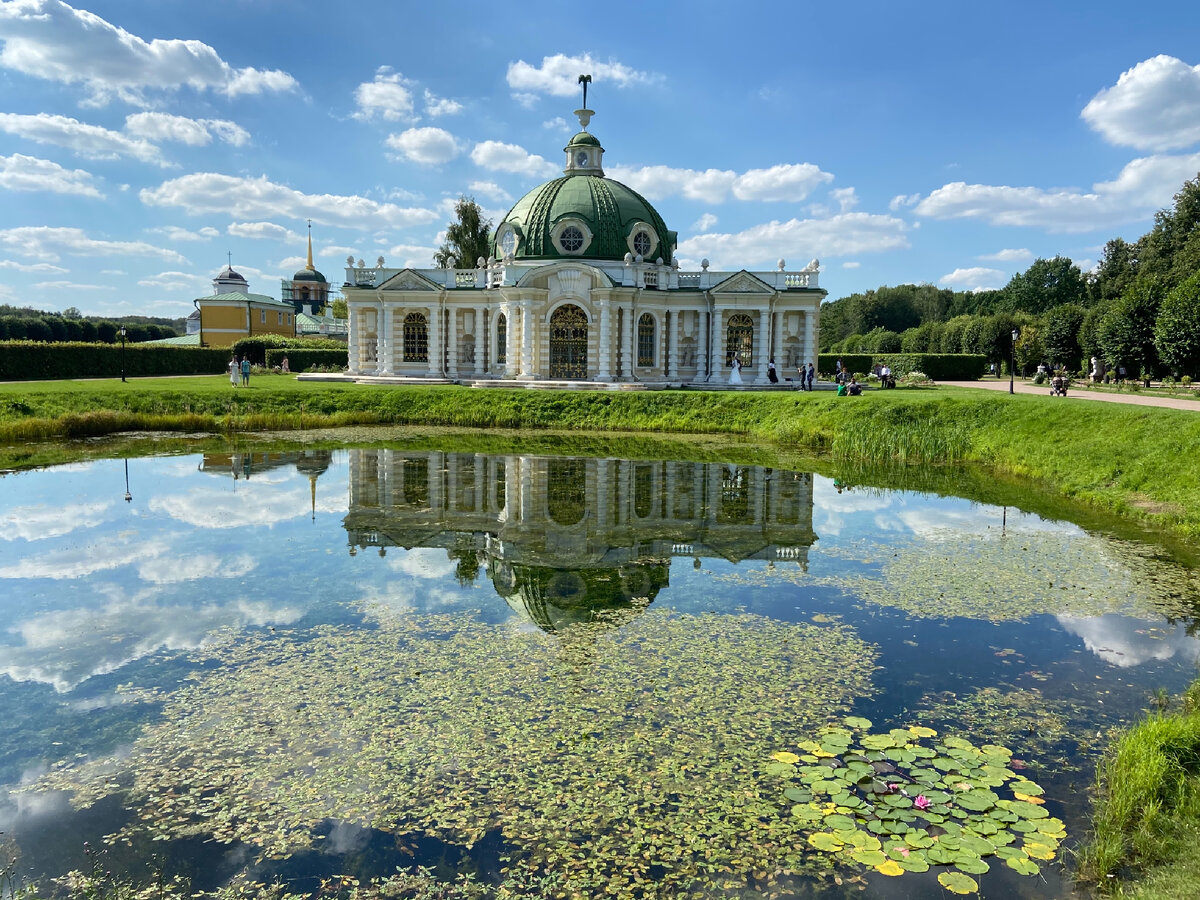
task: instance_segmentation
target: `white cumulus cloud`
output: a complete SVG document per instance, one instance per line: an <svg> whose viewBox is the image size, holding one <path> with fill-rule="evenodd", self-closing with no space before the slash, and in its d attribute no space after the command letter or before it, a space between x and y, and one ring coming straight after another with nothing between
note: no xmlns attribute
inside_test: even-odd
<svg viewBox="0 0 1200 900"><path fill-rule="evenodd" d="M82 122L70 117L45 113L28 115L24 114L0 113L0 130L37 143L63 147L84 158L98 160L112 160L130 158L164 167L169 165L162 157L158 147L146 140Z"/></svg>
<svg viewBox="0 0 1200 900"><path fill-rule="evenodd" d="M1010 249L1004 249L992 254L987 254L979 256L978 258L985 261L1008 262L1029 262L1033 260L1034 256L1033 252L1026 248L1012 248Z"/></svg>
<svg viewBox="0 0 1200 900"><path fill-rule="evenodd" d="M1039 227L1052 232L1084 232L1140 220L1157 210L1170 205L1175 192L1200 169L1200 153L1182 156L1158 155L1136 159L1127 164L1113 181L1096 183L1090 192L1069 188L1016 187L955 182L944 185L919 202L916 208L918 214L937 219L979 219L990 224Z"/></svg>
<svg viewBox="0 0 1200 900"><path fill-rule="evenodd" d="M637 70L616 61L602 62L592 57L589 52L579 56L569 56L562 54L544 57L539 67L521 60L509 64L507 72L507 81L512 91L525 95L547 94L562 97L583 96L577 79L580 74L591 74L595 84L610 84L623 88L653 84L662 77Z"/></svg>
<svg viewBox="0 0 1200 900"><path fill-rule="evenodd" d="M426 114L435 117L459 114L464 107L460 102L450 99L437 97L428 90L425 90L424 95Z"/></svg>
<svg viewBox="0 0 1200 900"><path fill-rule="evenodd" d="M833 176L808 163L800 164L782 164L763 169L753 169L740 174L731 170L708 169L703 171L658 165L637 168L613 167L610 173L613 178L626 184L652 200L661 200L673 196L709 203L723 203L732 197L744 201L784 201L797 202L806 198L816 187L832 181Z"/></svg>
<svg viewBox="0 0 1200 900"><path fill-rule="evenodd" d="M296 89L296 80L283 71L235 68L222 59L212 47L198 40L168 39L145 40L85 10L78 10L59 0L13 0L0 4L0 35L5 43L0 53L0 65L32 76L66 84L82 84L89 93L89 102L100 106L115 97L134 105L147 106L147 92L188 88L218 92L230 96Z"/></svg>
<svg viewBox="0 0 1200 900"><path fill-rule="evenodd" d="M373 82L359 84L355 91L356 111L352 114L353 118L368 121L378 118L387 121L401 121L413 118L414 103L412 92L406 80L398 73L394 73L387 67L381 67L376 73Z"/></svg>
<svg viewBox="0 0 1200 900"><path fill-rule="evenodd" d="M514 173L535 177L543 177L552 175L558 170L540 155L532 154L518 145L489 140L476 144L469 156L475 164L488 170Z"/></svg>
<svg viewBox="0 0 1200 900"><path fill-rule="evenodd" d="M138 241L110 241L91 238L82 229L69 227L23 226L9 229L0 230L0 245L46 262L57 262L62 255L79 256L108 256L123 255L157 257L166 261L187 264L188 260L177 252Z"/></svg>
<svg viewBox="0 0 1200 900"><path fill-rule="evenodd" d="M1121 75L1116 84L1097 93L1081 112L1082 118L1111 143L1143 150L1162 151L1181 149L1200 142L1200 66L1191 66L1175 57L1159 55L1139 63Z"/></svg>
<svg viewBox="0 0 1200 900"><path fill-rule="evenodd" d="M742 232L702 234L679 242L678 255L691 259L710 258L714 269L732 266L765 265L773 268L776 260L782 258L803 262L813 257L833 257L902 249L909 247L906 223L892 216L852 212L821 219L793 219L783 222L775 221L755 226Z"/></svg>
<svg viewBox="0 0 1200 900"><path fill-rule="evenodd" d="M96 186L92 174L80 169L69 170L51 161L19 154L14 154L8 157L0 156L0 188L13 191L43 191L99 198L104 196Z"/></svg>
<svg viewBox="0 0 1200 900"><path fill-rule="evenodd" d="M444 129L433 127L409 128L402 133L389 135L385 142L387 146L408 160L425 165L439 165L447 162L459 155L460 149L452 134Z"/></svg>
<svg viewBox="0 0 1200 900"><path fill-rule="evenodd" d="M953 272L941 277L938 281L940 285L961 290L974 291L997 289L1004 286L1008 279L1004 272L996 269L981 267L956 268Z"/></svg>
<svg viewBox="0 0 1200 900"><path fill-rule="evenodd" d="M204 146L209 144L214 136L234 146L243 146L249 142L250 136L246 130L232 121L215 119L197 119L157 112L144 112L127 116L125 132L134 136L157 142L172 141L191 146Z"/></svg>
<svg viewBox="0 0 1200 900"><path fill-rule="evenodd" d="M156 188L143 189L138 196L148 206L181 207L191 214L223 214L242 219L310 219L320 223L362 229L401 227L430 224L439 218L435 211L419 208L406 208L387 203L379 203L357 195L306 194L271 181L265 176L254 178L230 176L217 173L196 173L165 182Z"/></svg>
<svg viewBox="0 0 1200 900"><path fill-rule="evenodd" d="M289 242L298 240L297 235L286 227L270 222L247 222L243 223L231 223L226 230L229 235L239 237L254 239L266 239Z"/></svg>

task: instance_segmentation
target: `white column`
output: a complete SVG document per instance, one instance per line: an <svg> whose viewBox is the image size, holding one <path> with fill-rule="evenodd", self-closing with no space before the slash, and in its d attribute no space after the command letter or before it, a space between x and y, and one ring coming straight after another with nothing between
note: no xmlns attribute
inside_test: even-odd
<svg viewBox="0 0 1200 900"><path fill-rule="evenodd" d="M665 319L668 323L667 347L668 361L666 374L669 379L673 380L678 377L678 357L679 315L678 311L668 311L665 315Z"/></svg>
<svg viewBox="0 0 1200 900"><path fill-rule="evenodd" d="M435 305L427 308L428 338L427 344L428 352L428 377L441 377L441 353L442 345L440 308Z"/></svg>
<svg viewBox="0 0 1200 900"><path fill-rule="evenodd" d="M804 334L802 348L805 363L810 362L816 363L816 354L814 326L814 315L813 311L804 311Z"/></svg>
<svg viewBox="0 0 1200 900"><path fill-rule="evenodd" d="M487 352L491 350L489 337L491 332L488 323L487 308L483 305L475 307L474 342L475 357L473 374L478 377L484 375L488 369L486 363L492 358Z"/></svg>
<svg viewBox="0 0 1200 900"><path fill-rule="evenodd" d="M598 354L598 372L594 380L604 382L613 380L610 369L611 361L611 348L612 308L609 301L605 300L597 304L598 327L599 331Z"/></svg>
<svg viewBox="0 0 1200 900"><path fill-rule="evenodd" d="M624 314L622 349L622 373L625 381L633 381L633 339L634 333L633 322L634 316L632 308L627 306Z"/></svg>
<svg viewBox="0 0 1200 900"><path fill-rule="evenodd" d="M725 369L725 344L723 330L724 310L716 309L712 316L712 340L710 364L710 382L717 382L726 380Z"/></svg>
<svg viewBox="0 0 1200 900"><path fill-rule="evenodd" d="M777 369L780 373L781 382L783 379L783 371L784 361L782 357L783 347L783 338L784 312L773 313L772 355L775 360L777 365Z"/></svg>
<svg viewBox="0 0 1200 900"><path fill-rule="evenodd" d="M446 340L448 349L447 356L447 376L456 379L458 375L458 348L459 342L458 331L459 311L455 306L450 306L447 311L448 317L447 339Z"/></svg>
<svg viewBox="0 0 1200 900"><path fill-rule="evenodd" d="M479 514L484 511L484 491L486 479L487 457L480 453L474 454L474 491L475 495L474 500L474 513Z"/></svg>
<svg viewBox="0 0 1200 900"><path fill-rule="evenodd" d="M533 459L529 457L521 457L517 459L520 467L520 483L519 502L515 505L519 512L519 520L524 523L529 521L532 510L533 491L532 480L532 473Z"/></svg>
<svg viewBox="0 0 1200 900"><path fill-rule="evenodd" d="M695 377L697 381L704 381L709 374L712 357L710 328L710 314L706 308L701 314L700 327L697 336L697 344L696 363L697 371Z"/></svg>
<svg viewBox="0 0 1200 900"><path fill-rule="evenodd" d="M768 383L767 373L768 357L770 351L769 344L769 322L770 318L769 307L760 309L759 316L759 338L756 343L759 357L758 367L758 375L755 381L756 385Z"/></svg>
<svg viewBox="0 0 1200 900"><path fill-rule="evenodd" d="M596 497L596 532L603 538L605 530L608 526L609 512L609 500L611 489L609 478L609 470L610 460L602 458L596 460L595 467Z"/></svg>
<svg viewBox="0 0 1200 900"><path fill-rule="evenodd" d="M506 320L506 360L503 375L507 378L514 377L517 371L516 347L517 345L515 324L513 320L515 306L511 303L506 303L503 308Z"/></svg>
<svg viewBox="0 0 1200 900"><path fill-rule="evenodd" d="M360 373L360 350L358 342L361 338L361 319L362 313L361 308L356 307L350 315L348 325L348 371L353 374Z"/></svg>
<svg viewBox="0 0 1200 900"><path fill-rule="evenodd" d="M521 308L521 354L519 378L530 379L534 377L533 368L534 334L532 308L532 300L523 298L520 302Z"/></svg>
<svg viewBox="0 0 1200 900"><path fill-rule="evenodd" d="M376 373L385 375L393 372L391 361L392 340L389 332L391 327L393 313L392 309L381 301L377 322L376 353Z"/></svg>

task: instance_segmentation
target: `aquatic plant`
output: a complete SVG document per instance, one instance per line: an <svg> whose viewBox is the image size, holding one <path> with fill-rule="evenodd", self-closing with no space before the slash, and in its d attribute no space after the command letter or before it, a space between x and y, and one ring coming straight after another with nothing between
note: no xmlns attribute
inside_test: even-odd
<svg viewBox="0 0 1200 900"><path fill-rule="evenodd" d="M197 836L246 847L257 857L287 857L319 842L318 825L332 819L402 835L424 833L465 848L498 831L510 849L505 885L532 883L545 872L563 873L562 896L632 895L655 887L676 897L709 896L723 884L745 884L750 873L800 872L813 867L799 819L777 817L776 780L758 764L776 746L796 743L868 692L876 654L846 627L790 624L753 616L685 616L651 609L618 629L603 621L571 626L552 636L531 628L494 627L461 617L392 615L379 610L372 628L330 627L220 641L208 650L210 666L166 700L161 722L147 729L124 757L77 765L64 760L39 786L75 790L74 803L88 805L130 782L125 800L136 820L112 840Z"/></svg>
<svg viewBox="0 0 1200 900"><path fill-rule="evenodd" d="M1078 867L1082 877L1103 888L1120 872L1151 867L1184 855L1195 843L1196 823L1200 821L1200 714L1194 706L1200 690L1199 681L1191 687L1183 709L1173 714L1152 714L1119 737L1097 769L1097 794L1091 834L1078 853Z"/></svg>
<svg viewBox="0 0 1200 900"><path fill-rule="evenodd" d="M847 540L839 548L824 548L810 554L808 572L789 567L722 574L718 580L747 584L769 585L780 581L836 587L866 602L896 608L923 618L971 618L995 622L1012 621L1045 614L1085 617L1116 613L1146 618L1195 615L1200 605L1200 571L1185 568L1163 559L1159 551L1146 545L1081 533L1015 531L1011 533L959 534L948 528L914 536L889 535L886 544L873 539ZM822 575L821 554L862 564Z"/></svg>
<svg viewBox="0 0 1200 900"><path fill-rule="evenodd" d="M1024 876L1038 874L1040 861L1054 859L1066 832L1062 822L1045 811L1041 787L1010 769L1011 750L991 743L978 747L959 737L938 738L936 730L918 725L870 734L871 721L851 716L841 725L822 728L815 739L797 744L798 752L777 751L766 771L797 782L782 792L792 804L791 816L811 829L806 842L818 852L892 876L929 871L931 867L953 867L959 871L939 873L938 881L952 893L974 893L979 887L971 876L986 873L997 859Z"/></svg>

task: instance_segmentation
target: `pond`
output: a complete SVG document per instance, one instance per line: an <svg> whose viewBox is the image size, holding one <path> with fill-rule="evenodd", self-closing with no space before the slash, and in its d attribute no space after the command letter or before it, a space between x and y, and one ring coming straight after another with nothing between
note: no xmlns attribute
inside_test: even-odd
<svg viewBox="0 0 1200 900"><path fill-rule="evenodd" d="M1063 851L1084 834L1094 765L1110 733L1192 679L1200 645L1190 632L1198 602L1197 575L1157 548L1016 508L757 465L430 450L399 446L328 450L261 450L101 460L3 476L0 502L0 868L12 861L7 883L92 891L97 884L166 884L170 892L213 891L235 880L337 894L390 877L393 897L924 897L947 891L995 897L1071 897Z"/></svg>

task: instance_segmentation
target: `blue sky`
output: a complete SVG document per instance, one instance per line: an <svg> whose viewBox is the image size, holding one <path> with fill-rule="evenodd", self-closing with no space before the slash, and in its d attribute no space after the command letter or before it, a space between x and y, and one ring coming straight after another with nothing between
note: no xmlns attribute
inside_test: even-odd
<svg viewBox="0 0 1200 900"><path fill-rule="evenodd" d="M346 256L427 267L459 194L473 195L496 222L523 193L559 173L580 98L577 74L593 74L589 99L608 174L645 194L679 235L681 265L695 269L706 256L717 269L802 267L815 256L830 299L885 284L929 282L959 290L998 287L1037 258L1064 254L1090 269L1108 238L1141 236L1184 181L1200 172L1200 5L1193 3L855 3L517 4L350 2L332 5L271 0L97 0L75 8L57 0L0 0L0 302L102 314L186 315L228 257L256 291L278 297L279 281L304 264L306 220L312 219L316 268L340 285Z"/></svg>

